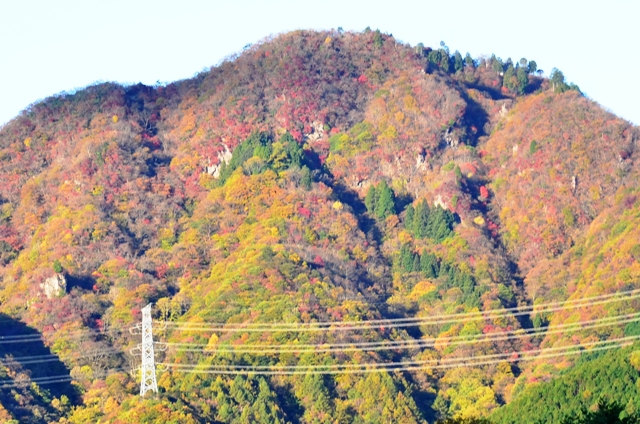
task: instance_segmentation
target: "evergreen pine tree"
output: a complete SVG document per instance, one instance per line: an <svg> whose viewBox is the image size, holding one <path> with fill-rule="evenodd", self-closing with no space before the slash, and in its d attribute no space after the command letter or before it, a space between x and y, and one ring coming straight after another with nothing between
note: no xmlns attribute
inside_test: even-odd
<svg viewBox="0 0 640 424"><path fill-rule="evenodd" d="M517 88L516 90L518 94L524 94L525 89L528 85L528 68L523 67L519 67L516 73L517 83Z"/></svg>
<svg viewBox="0 0 640 424"><path fill-rule="evenodd" d="M459 270L457 277L457 286L461 288L461 289L466 295L470 295L473 293L474 285L473 279L470 274Z"/></svg>
<svg viewBox="0 0 640 424"><path fill-rule="evenodd" d="M456 165L456 166L454 170L456 177L456 178L458 181L462 180L463 176L460 167Z"/></svg>
<svg viewBox="0 0 640 424"><path fill-rule="evenodd" d="M384 180L378 185L377 190L378 198L375 207L375 215L380 219L384 219L391 215L395 214L395 201L394 196L392 191Z"/></svg>
<svg viewBox="0 0 640 424"><path fill-rule="evenodd" d="M498 74L499 74L504 71L504 66L502 60L494 55L492 55L491 60L490 58L492 69Z"/></svg>
<svg viewBox="0 0 640 424"><path fill-rule="evenodd" d="M439 268L437 274L438 277L445 276L447 277L447 283L450 279L448 278L451 267L447 262L442 262L439 264ZM444 288L448 288L450 287L446 287Z"/></svg>
<svg viewBox="0 0 640 424"><path fill-rule="evenodd" d="M439 49L440 51L440 61L439 65L441 69L445 72L449 73L452 70L453 66L452 62L453 62L452 58L449 55L448 51L444 49Z"/></svg>
<svg viewBox="0 0 640 424"><path fill-rule="evenodd" d="M540 314L536 314L533 320L533 327L535 328L541 328L543 323Z"/></svg>
<svg viewBox="0 0 640 424"><path fill-rule="evenodd" d="M376 187L372 184L371 184L366 195L365 200L365 205L369 213L374 214L376 207L378 199L378 191Z"/></svg>
<svg viewBox="0 0 640 424"><path fill-rule="evenodd" d="M301 172L301 185L308 191L311 189L312 179L310 170L306 165L302 167Z"/></svg>
<svg viewBox="0 0 640 424"><path fill-rule="evenodd" d="M421 239L425 238L427 235L427 231L429 222L430 210L428 205L426 201L423 199L417 203L414 214L413 223L413 229L412 233L416 238Z"/></svg>
<svg viewBox="0 0 640 424"><path fill-rule="evenodd" d="M465 57L465 65L470 68L475 68L475 62L474 60L468 52Z"/></svg>
<svg viewBox="0 0 640 424"><path fill-rule="evenodd" d="M399 260L401 269L402 269L406 272L411 272L413 268L413 254L409 245L410 244L404 244L401 248L400 252L400 256Z"/></svg>
<svg viewBox="0 0 640 424"><path fill-rule="evenodd" d="M516 89L515 78L516 73L515 68L511 65L509 65L504 73L503 80L503 85L506 87L511 90L515 90Z"/></svg>
<svg viewBox="0 0 640 424"><path fill-rule="evenodd" d="M284 133L279 141L283 144L285 151L287 155L287 161L290 167L301 167L303 163L304 151L300 145L293 137L289 132Z"/></svg>
<svg viewBox="0 0 640 424"><path fill-rule="evenodd" d="M426 278L437 278L437 258L433 254L423 251L420 260L420 270Z"/></svg>
<svg viewBox="0 0 640 424"><path fill-rule="evenodd" d="M457 285L457 268L454 266L447 264L448 265L446 269L447 285L447 289L458 286Z"/></svg>
<svg viewBox="0 0 640 424"><path fill-rule="evenodd" d="M373 42L376 47L382 47L384 41L382 37L379 29L377 29L374 33L373 38Z"/></svg>
<svg viewBox="0 0 640 424"><path fill-rule="evenodd" d="M406 208L404 223L405 229L406 229L411 233L413 233L413 223L415 212L415 210L412 204L409 204Z"/></svg>
<svg viewBox="0 0 640 424"><path fill-rule="evenodd" d="M227 163L227 162L223 160L221 164L220 163L218 182L216 183L220 186L222 186L230 176L232 174L233 170Z"/></svg>
<svg viewBox="0 0 640 424"><path fill-rule="evenodd" d="M454 64L454 69L456 72L462 70L464 66L464 61L462 56L457 49L454 53L454 60L453 58Z"/></svg>
<svg viewBox="0 0 640 424"><path fill-rule="evenodd" d="M552 84L553 90L557 93L561 93L567 91L570 87L566 84L564 75L561 71L554 67L549 78Z"/></svg>
<svg viewBox="0 0 640 424"><path fill-rule="evenodd" d="M417 254L414 254L412 269L413 272L419 272L420 270L420 255L416 253Z"/></svg>
<svg viewBox="0 0 640 424"><path fill-rule="evenodd" d="M435 255L431 254L431 259L433 271L436 277L440 277L441 273L441 268L440 263Z"/></svg>
<svg viewBox="0 0 640 424"><path fill-rule="evenodd" d="M57 259L56 259L53 264L54 272L58 273L62 273L63 269L63 268L59 260Z"/></svg>
<svg viewBox="0 0 640 424"><path fill-rule="evenodd" d="M430 213L427 229L427 236L437 242L441 242L451 234L454 222L454 216L450 211L437 207Z"/></svg>
<svg viewBox="0 0 640 424"><path fill-rule="evenodd" d="M428 57L428 61L434 65L439 66L441 58L441 55L440 50L433 50L429 52Z"/></svg>

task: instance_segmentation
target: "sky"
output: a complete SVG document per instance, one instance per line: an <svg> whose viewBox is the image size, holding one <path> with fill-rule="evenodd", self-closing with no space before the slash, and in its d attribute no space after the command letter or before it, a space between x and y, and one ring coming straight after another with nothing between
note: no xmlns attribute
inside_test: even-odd
<svg viewBox="0 0 640 424"><path fill-rule="evenodd" d="M72 91L100 81L153 84L188 78L267 36L298 29L338 29L361 31L368 26L389 33L402 42L435 47L443 40L452 51L468 52L475 57L494 54L499 57L516 61L523 57L535 61L548 75L553 67L562 70L567 81L576 83L587 96L612 112L635 124L640 125L640 84L634 77L640 68L640 55L636 53L639 36L637 32L640 2L636 0L580 1L556 0L469 1L341 0L308 1L304 0L226 0L222 1L70 0L0 0L0 126L34 102L63 91Z"/></svg>

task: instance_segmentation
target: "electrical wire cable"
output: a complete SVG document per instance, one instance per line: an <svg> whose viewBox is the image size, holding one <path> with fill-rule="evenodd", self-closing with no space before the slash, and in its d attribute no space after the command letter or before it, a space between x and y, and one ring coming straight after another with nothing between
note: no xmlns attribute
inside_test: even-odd
<svg viewBox="0 0 640 424"><path fill-rule="evenodd" d="M177 323L166 323L173 326L173 331L216 332L288 332L347 331L355 330L400 328L424 325L449 324L474 320L494 319L504 316L512 317L529 315L533 312L532 308L541 308L541 310L535 310L535 313L545 313L561 311L630 300L640 298L640 289L624 292L630 296L620 297L619 293L564 302L554 302L542 305L518 307L495 310L473 312L426 317L403 318L382 320L348 321L316 322L317 323L265 324L250 323L244 324L206 324L196 325ZM553 306L562 304L562 306Z"/></svg>
<svg viewBox="0 0 640 424"><path fill-rule="evenodd" d="M64 382L70 382L76 379L67 374L43 377L25 380L24 382L17 382L13 379L9 380L0 380L0 389L12 388L26 386L34 383L40 386L48 384L54 384ZM101 378L120 372L129 372L129 370L124 368L113 368L100 373L94 374L93 379Z"/></svg>
<svg viewBox="0 0 640 424"><path fill-rule="evenodd" d="M540 335L544 335L606 327L640 321L640 313L636 313L559 325L552 328L517 329L502 333L482 334L467 336L456 336L433 338L370 342L309 344L289 345L243 345L236 347L229 346L213 347L204 344L188 343L157 343L171 347L180 352L229 353L278 354L284 353L339 352L395 350L434 347L436 343L447 343L451 345L486 343L520 339Z"/></svg>
<svg viewBox="0 0 640 424"><path fill-rule="evenodd" d="M447 314L432 317L434 318L442 318L475 315L481 315L496 312L502 313L507 312L525 309L542 308L570 303L578 303L587 302L619 296L640 294L640 289L624 291L577 299L562 301L551 302L543 304L533 305L526 305L514 307L483 311L477 311L461 313ZM234 324L235 323L227 324L223 323L213 324L223 326L235 325L242 326L275 326L304 325L309 326L325 324L333 325L342 323L347 324L359 324L366 321L333 321L329 322L293 323L250 323L246 324L242 323ZM390 319L368 320L366 322L375 324L389 322L400 322L418 320L423 320L425 317L414 317L412 318L400 318ZM168 325L178 325L182 323L171 322L167 322ZM195 325L201 324L208 325L207 323L192 323Z"/></svg>
<svg viewBox="0 0 640 424"><path fill-rule="evenodd" d="M283 327L287 328L292 326L299 327L327 326L340 325L383 324L402 322L412 322L417 321L421 322L433 320L437 321L451 317L461 317L495 315L503 315L509 312L516 311L523 311L538 308L543 310L535 310L536 313L548 312L546 308L558 305L566 305L568 309L602 303L593 301L597 301L627 294L632 295L627 298L622 298L609 300L605 303L634 299L640 297L640 289L609 294L594 297L571 300L559 302L551 302L546 304L530 305L492 310L451 314L437 315L429 317L416 317L406 318L384 319L360 321L336 321L301 323L255 323L225 324L219 323L215 324L201 323L183 323L167 322L167 325L180 327L185 326L207 326L208 328L231 327L236 327L244 329L254 327L261 327L276 328ZM566 304L578 303L581 305L568 305Z"/></svg>
<svg viewBox="0 0 640 424"><path fill-rule="evenodd" d="M184 364L186 365L176 364L172 365L177 368L199 368L197 367L212 368L245 369L270 370L292 369L293 370L302 369L325 368L329 369L354 368L362 368L370 365L374 365L378 367L405 366L414 365L425 365L430 363L457 362L461 360L472 360L479 357L453 358L434 359L419 361L408 361L384 363L337 364L323 365L267 365L263 366L259 365L229 365L223 364L219 365L215 364L196 365ZM608 344L621 340L625 341L639 339L640 335L636 336L629 336L619 339L590 342L578 345L563 346L515 352L511 352L479 356L482 358L488 358L503 357L513 355L521 356L546 351L551 351L571 349L579 347L584 347ZM170 366L170 364L162 363L163 366Z"/></svg>
<svg viewBox="0 0 640 424"><path fill-rule="evenodd" d="M39 385L56 384L58 383L69 382L73 380L73 378L69 376L60 377L53 379L30 379L23 382L15 382L15 380L11 383L2 384L0 381L0 390L10 388L15 388L29 385L32 383Z"/></svg>
<svg viewBox="0 0 640 424"><path fill-rule="evenodd" d="M0 365L5 365L12 362L17 362L21 365L49 362L61 361L60 356L56 354L48 354L46 355L40 355L16 357L0 358ZM106 349L94 350L85 352L80 355L73 356L74 359L89 357L99 354L106 354L111 355L123 352L119 349L115 348L104 348Z"/></svg>
<svg viewBox="0 0 640 424"><path fill-rule="evenodd" d="M46 334L40 333L35 334L0 336L0 344L10 344L21 343L36 342L44 339ZM118 332L112 329L106 330L92 329L88 328L86 329L76 330L63 334L68 338L73 339L80 338L91 335L98 336L113 334Z"/></svg>
<svg viewBox="0 0 640 424"><path fill-rule="evenodd" d="M505 361L516 362L565 356L629 346L636 340L640 339L640 336L630 336L621 338L604 341L593 342L577 345L507 353L435 360L417 361L410 361L380 364L376 363L354 364L342 364L337 367L333 365L314 365L305 371L300 371L304 366L281 367L267 366L235 366L223 365L224 369L217 368L212 370L216 365L203 366L180 364L158 363L160 365L178 372L201 374L243 375L299 375L322 374L360 374L376 372L403 371L413 371L466 367L497 364ZM560 350L565 350L565 352L547 353ZM586 352L583 348L594 346ZM570 351L569 349L583 349Z"/></svg>

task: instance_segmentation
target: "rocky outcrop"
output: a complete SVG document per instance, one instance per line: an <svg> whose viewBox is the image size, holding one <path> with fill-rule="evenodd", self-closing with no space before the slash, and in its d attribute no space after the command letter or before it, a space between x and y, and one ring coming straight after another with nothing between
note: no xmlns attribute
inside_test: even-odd
<svg viewBox="0 0 640 424"><path fill-rule="evenodd" d="M220 174L221 167L223 162L228 164L232 157L232 153L229 149L227 145L224 145L224 152L218 152L217 159L218 157L218 164L214 164L206 167L206 172L211 175L215 178L219 178Z"/></svg>
<svg viewBox="0 0 640 424"><path fill-rule="evenodd" d="M40 286L45 296L49 299L62 296L66 292L67 284L65 276L60 273L58 273L53 276L45 280Z"/></svg>
<svg viewBox="0 0 640 424"><path fill-rule="evenodd" d="M311 132L307 134L304 134L305 141L310 142L312 143L317 141L322 138L323 138L324 134L324 127L322 123L323 122L315 121L311 123Z"/></svg>
<svg viewBox="0 0 640 424"><path fill-rule="evenodd" d="M438 194L434 202L434 206L437 207L439 206L440 207L443 209L447 209L447 207L445 203L441 194Z"/></svg>

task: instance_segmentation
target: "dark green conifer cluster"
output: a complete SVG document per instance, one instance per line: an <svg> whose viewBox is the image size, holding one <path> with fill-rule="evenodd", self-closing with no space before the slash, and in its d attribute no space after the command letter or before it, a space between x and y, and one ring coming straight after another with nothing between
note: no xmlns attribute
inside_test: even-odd
<svg viewBox="0 0 640 424"><path fill-rule="evenodd" d="M640 400L640 389L636 383L639 375L635 360L638 345L611 352L598 352L583 355L577 362L575 367L567 369L557 378L522 390L511 403L497 410L490 416L491 422L496 424L517 422L524 423L639 423L638 405ZM628 327L623 333L628 336L637 333L637 329Z"/></svg>
<svg viewBox="0 0 640 424"><path fill-rule="evenodd" d="M405 227L409 233L418 239L423 239L428 238L433 240L438 243L447 238L453 231L455 220L453 213L438 206L430 209L428 203L423 199L417 203L415 207L412 205L407 206L405 218Z"/></svg>
<svg viewBox="0 0 640 424"><path fill-rule="evenodd" d="M303 166L304 152L299 143L288 132L282 135L278 142L273 142L270 134L265 132L255 132L233 150L232 157L228 163L222 162L220 170L220 176L218 180L218 185L223 185L235 170L242 165L246 174L259 174L270 168L277 172L281 172L289 168L295 167L302 168L303 185L306 186L310 184L310 175L308 167ZM246 163L254 156L259 159L251 163Z"/></svg>
<svg viewBox="0 0 640 424"><path fill-rule="evenodd" d="M477 305L481 293L476 286L474 279L470 273L461 269L457 266L444 261L440 261L434 254L425 250L421 253L415 253L409 243L402 245L399 253L398 262L399 267L405 272L419 272L425 277L431 279L438 280L438 289L445 291L453 288L457 288L461 290L462 294L460 302L470 305ZM433 291L431 296L435 296L437 292Z"/></svg>
<svg viewBox="0 0 640 424"><path fill-rule="evenodd" d="M395 196L392 190L384 180L377 185L371 185L365 198L365 204L369 213L380 219L384 219L391 215L396 214L395 205Z"/></svg>

